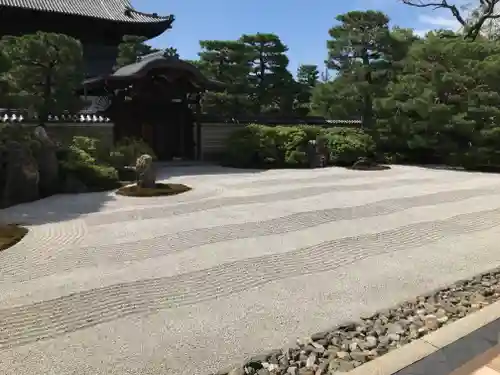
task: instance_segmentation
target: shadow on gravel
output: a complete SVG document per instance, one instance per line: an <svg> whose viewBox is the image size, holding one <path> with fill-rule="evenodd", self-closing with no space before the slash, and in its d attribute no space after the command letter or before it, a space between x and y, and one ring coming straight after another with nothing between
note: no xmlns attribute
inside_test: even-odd
<svg viewBox="0 0 500 375"><path fill-rule="evenodd" d="M27 225L37 225L49 223L54 223L74 219L84 215L98 211L105 203L117 199L112 192L98 192L94 193L56 195L35 201L12 206L4 209L0 209L0 223Z"/></svg>
<svg viewBox="0 0 500 375"><path fill-rule="evenodd" d="M438 170L445 170L458 172L475 173L499 174L500 174L500 165L480 165L472 169L462 167L458 166L436 165L432 165L408 164L392 164L394 165L409 166L421 168L425 169Z"/></svg>
<svg viewBox="0 0 500 375"><path fill-rule="evenodd" d="M208 164L204 165L188 166L173 166L168 164L158 163L158 171L157 175L158 179L166 179L170 177L177 177L201 175L220 175L243 174L252 174L264 172L266 170L260 169L241 169Z"/></svg>

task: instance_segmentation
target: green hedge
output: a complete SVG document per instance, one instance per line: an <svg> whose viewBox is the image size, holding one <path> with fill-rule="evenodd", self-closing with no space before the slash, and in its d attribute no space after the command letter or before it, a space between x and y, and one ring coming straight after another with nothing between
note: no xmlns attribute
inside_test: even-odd
<svg viewBox="0 0 500 375"><path fill-rule="evenodd" d="M120 186L117 170L113 167L99 161L97 157L99 153L96 140L84 137L75 137L72 144L68 147L58 152L59 165L60 165L61 178L65 180L70 177L74 178L81 182L90 191L102 191L114 189Z"/></svg>
<svg viewBox="0 0 500 375"><path fill-rule="evenodd" d="M330 158L336 165L351 165L361 157L370 157L374 152L375 144L372 138L358 129L346 128L324 128L316 126L279 126L273 127L253 124L237 130L228 137L226 145L225 164L242 168L287 168L299 168L308 166L307 146L309 141L324 137L331 152Z"/></svg>

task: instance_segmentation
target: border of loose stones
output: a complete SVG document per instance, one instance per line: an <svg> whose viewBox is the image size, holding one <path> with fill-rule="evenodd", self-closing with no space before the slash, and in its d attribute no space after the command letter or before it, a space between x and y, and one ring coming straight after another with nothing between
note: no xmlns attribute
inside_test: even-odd
<svg viewBox="0 0 500 375"><path fill-rule="evenodd" d="M348 372L347 375L391 375L413 364L455 342L465 337L475 331L500 318L500 301L496 302L441 328L403 346Z"/></svg>
<svg viewBox="0 0 500 375"><path fill-rule="evenodd" d="M480 304L480 309L448 323L439 324L439 328L409 342L372 359L344 373L348 375L391 375L429 356L500 318L500 303L499 296L497 295L496 301L486 305ZM252 375L274 374L273 369L279 366L268 363L270 358L278 359L291 350L297 351L298 348L310 344L314 346L314 342L329 333L351 326L356 326L364 320L372 318L377 315L383 314L392 309L396 309L409 301L405 301L396 305L391 308L378 311L371 315L362 317L357 321L344 323L325 331L314 334L304 340L298 340L296 345L291 344L284 349L269 350L248 359L243 364L233 365L212 374L217 375L248 375L246 368L253 368ZM422 300L465 283L494 274L500 274L500 267L466 279L460 280L452 284L437 288L414 299L414 301ZM311 375L332 373L325 369L308 370L311 372L304 372L299 370L306 370L307 366L298 368L291 372L287 371L285 375ZM261 373L258 369L267 370Z"/></svg>

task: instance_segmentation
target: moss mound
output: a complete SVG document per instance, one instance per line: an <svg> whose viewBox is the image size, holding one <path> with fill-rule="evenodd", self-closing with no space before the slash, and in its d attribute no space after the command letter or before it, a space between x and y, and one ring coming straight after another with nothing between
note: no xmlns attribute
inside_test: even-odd
<svg viewBox="0 0 500 375"><path fill-rule="evenodd" d="M117 190L117 194L126 196L135 197L146 197L167 196L180 194L191 190L191 188L185 185L181 184L173 184L157 183L155 188L141 188L136 185L130 185L122 187Z"/></svg>
<svg viewBox="0 0 500 375"><path fill-rule="evenodd" d="M0 223L0 251L4 250L16 244L28 233L28 229L14 224L9 224L5 225Z"/></svg>

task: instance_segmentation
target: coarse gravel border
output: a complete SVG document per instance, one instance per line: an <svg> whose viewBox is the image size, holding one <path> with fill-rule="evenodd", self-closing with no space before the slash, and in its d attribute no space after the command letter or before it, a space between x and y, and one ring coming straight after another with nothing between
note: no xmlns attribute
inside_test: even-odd
<svg viewBox="0 0 500 375"><path fill-rule="evenodd" d="M399 304L391 308L379 311L372 315L362 316L358 321L346 322L328 330L300 339L294 344L287 348L266 351L250 358L243 363L228 367L214 374L218 375L336 375L342 372L350 375L390 375L416 362L489 323L500 318L500 267L467 279L461 280Z"/></svg>

